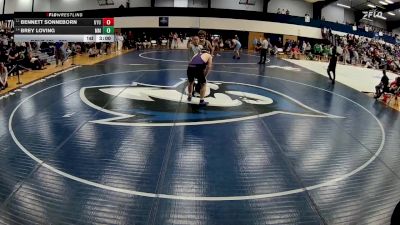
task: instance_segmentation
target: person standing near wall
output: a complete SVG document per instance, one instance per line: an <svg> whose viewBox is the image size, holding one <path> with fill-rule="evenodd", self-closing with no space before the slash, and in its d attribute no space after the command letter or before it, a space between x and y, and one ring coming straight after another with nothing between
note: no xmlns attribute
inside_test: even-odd
<svg viewBox="0 0 400 225"><path fill-rule="evenodd" d="M55 45L55 53L54 51L56 62L56 66L58 66L60 61L61 61L62 66L64 63L64 50L63 52L64 43L62 42L56 42Z"/></svg>
<svg viewBox="0 0 400 225"><path fill-rule="evenodd" d="M306 54L307 45L306 41L303 41L302 44L302 49L301 49L303 54Z"/></svg>
<svg viewBox="0 0 400 225"><path fill-rule="evenodd" d="M173 37L174 36L172 32L171 31L168 37L168 43L169 49L172 49L172 45Z"/></svg>
<svg viewBox="0 0 400 225"><path fill-rule="evenodd" d="M350 58L349 50L347 44L343 49L343 64L346 65L347 63L347 59Z"/></svg>
<svg viewBox="0 0 400 225"><path fill-rule="evenodd" d="M177 33L176 31L173 35L173 43L174 49L177 49L178 47L178 40L179 38Z"/></svg>
<svg viewBox="0 0 400 225"><path fill-rule="evenodd" d="M120 32L117 36L117 50L118 52L122 51L123 44L124 40L124 38Z"/></svg>

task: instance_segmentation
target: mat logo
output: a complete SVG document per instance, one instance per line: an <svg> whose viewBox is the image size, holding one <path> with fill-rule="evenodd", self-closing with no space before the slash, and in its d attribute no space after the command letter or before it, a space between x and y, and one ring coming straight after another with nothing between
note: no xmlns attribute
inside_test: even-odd
<svg viewBox="0 0 400 225"><path fill-rule="evenodd" d="M89 106L104 113L96 114L100 117L91 123L124 126L165 126L196 125L215 124L257 119L278 114L285 114L293 116L335 118L344 118L321 112L308 106L293 98L282 93L263 87L247 84L231 82L217 81L212 81L207 84L206 99L209 103L208 107L202 108L198 107L199 99L197 94L190 103L187 100L187 91L186 82L183 78L181 81L172 86L167 86L136 83L129 85L110 85L86 87L82 88L80 92L80 96L83 102ZM115 116L110 119L109 115Z"/></svg>

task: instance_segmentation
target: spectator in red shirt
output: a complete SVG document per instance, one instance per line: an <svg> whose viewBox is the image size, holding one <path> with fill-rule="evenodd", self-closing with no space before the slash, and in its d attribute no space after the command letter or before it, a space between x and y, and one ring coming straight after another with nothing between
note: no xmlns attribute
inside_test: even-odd
<svg viewBox="0 0 400 225"><path fill-rule="evenodd" d="M389 91L391 93L397 93L398 89L399 91L400 85L400 77L397 77L391 84L390 82L389 88L390 86Z"/></svg>
<svg viewBox="0 0 400 225"><path fill-rule="evenodd" d="M291 56L290 58L296 59L300 59L300 50L296 44L293 48L292 46L291 52Z"/></svg>

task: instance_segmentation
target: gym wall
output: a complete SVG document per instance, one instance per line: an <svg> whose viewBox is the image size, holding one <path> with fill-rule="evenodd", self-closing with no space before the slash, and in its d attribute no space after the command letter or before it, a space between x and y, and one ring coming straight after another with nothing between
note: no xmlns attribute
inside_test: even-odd
<svg viewBox="0 0 400 225"><path fill-rule="evenodd" d="M202 17L169 17L169 28L196 28L203 29L226 30L246 31L253 32L270 33L286 35L291 35L316 39L321 39L321 29L312 27L264 21L247 20L239 19L218 18ZM149 17L143 16L139 17L115 17L115 28L159 28L159 17L147 16Z"/></svg>

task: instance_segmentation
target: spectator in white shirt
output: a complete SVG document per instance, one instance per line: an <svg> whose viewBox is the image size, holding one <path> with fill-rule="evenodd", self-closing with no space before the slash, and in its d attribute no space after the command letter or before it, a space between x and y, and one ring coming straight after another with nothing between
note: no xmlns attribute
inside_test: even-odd
<svg viewBox="0 0 400 225"><path fill-rule="evenodd" d="M303 40L302 49L303 54L307 53L306 52L307 47L307 43L304 41ZM310 47L311 47L311 46L310 45Z"/></svg>
<svg viewBox="0 0 400 225"><path fill-rule="evenodd" d="M122 51L124 39L124 37L120 32L119 35L118 33L116 37L117 41L117 51Z"/></svg>

